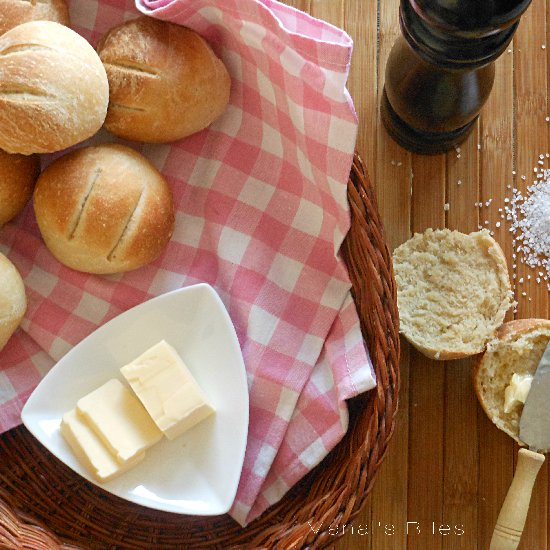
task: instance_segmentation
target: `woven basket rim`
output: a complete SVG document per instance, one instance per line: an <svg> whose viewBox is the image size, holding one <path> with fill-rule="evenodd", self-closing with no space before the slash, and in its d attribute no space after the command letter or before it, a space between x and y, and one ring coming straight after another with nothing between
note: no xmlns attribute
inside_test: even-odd
<svg viewBox="0 0 550 550"><path fill-rule="evenodd" d="M0 481L0 547L12 548L29 547L37 550L57 548L127 548L201 548L275 548L306 547L321 548L334 543L340 532L334 533L333 526L349 523L359 514L372 487L393 431L398 401L399 379L399 344L396 293L390 253L387 246L373 188L362 159L356 153L350 174L348 192L352 222L342 248L342 255L348 268L362 331L377 375L377 387L349 401L350 425L345 437L323 462L287 493L285 497L243 530L228 515L209 518L181 516L145 509L117 498L88 483L55 459L21 426L0 435ZM317 524L315 531L311 526L312 518Z"/></svg>

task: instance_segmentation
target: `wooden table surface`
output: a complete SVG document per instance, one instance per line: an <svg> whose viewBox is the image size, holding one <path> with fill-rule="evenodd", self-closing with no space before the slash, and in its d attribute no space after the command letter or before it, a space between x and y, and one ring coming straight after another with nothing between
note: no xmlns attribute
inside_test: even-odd
<svg viewBox="0 0 550 550"><path fill-rule="evenodd" d="M524 189L531 180L540 155L549 151L550 125L545 119L550 113L550 30L550 0L533 0L507 52L497 61L495 85L472 136L460 146L460 151L432 157L413 155L400 148L387 135L380 122L379 107L387 56L399 32L397 0L287 0L289 4L342 27L355 39L349 87L360 121L357 149L365 160L375 186L389 244L392 249L416 233L428 227L476 231L479 224L491 228L506 253L511 273L516 273L518 309L509 318L548 317L549 294L546 285L535 281L534 271L518 261L514 269L512 238L504 221L497 229L505 198L512 196L509 186ZM361 515L349 526L333 526L347 533L334 544L337 549L420 549L487 549L498 512L512 478L518 450L512 439L494 427L478 405L471 383L472 359L442 363L430 361L403 343L399 413L389 452L382 466L374 488ZM520 549L546 550L550 532L548 464L544 464L538 476ZM491 200L490 205L479 208L474 204Z"/></svg>

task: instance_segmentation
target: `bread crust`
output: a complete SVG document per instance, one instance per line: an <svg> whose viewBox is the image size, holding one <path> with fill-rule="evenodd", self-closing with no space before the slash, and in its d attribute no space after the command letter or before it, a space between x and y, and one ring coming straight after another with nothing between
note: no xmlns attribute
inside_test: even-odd
<svg viewBox="0 0 550 550"><path fill-rule="evenodd" d="M24 284L22 279L14 264L7 257L0 253L0 350L4 347L19 325L25 313L27 306Z"/></svg>
<svg viewBox="0 0 550 550"><path fill-rule="evenodd" d="M39 228L46 244L54 256L63 264L80 271L101 274L122 272L138 268L156 259L164 249L172 233L174 222L174 209L171 191L163 177L145 157L127 146L109 144L84 148L68 153L51 164L39 177L34 196L34 207Z"/></svg>
<svg viewBox="0 0 550 550"><path fill-rule="evenodd" d="M40 171L40 160L38 155L13 155L0 150L0 227L15 217L25 206L32 195L35 183Z"/></svg>
<svg viewBox="0 0 550 550"><path fill-rule="evenodd" d="M497 407L487 401L482 386L484 379L484 370L486 361L488 361L495 347L505 342L519 339L523 335L534 332L539 330L548 331L548 338L550 342L550 320L534 318L509 321L500 326L495 333L495 339L489 344L489 349L478 358L472 370L472 377L474 390L481 406L488 418L500 429L509 435L522 446L526 445L519 439L519 429L508 421L503 416L503 411L498 408L496 415L492 411ZM509 381L514 373L510 371L506 373L505 378ZM534 373L537 365L535 364L532 371ZM549 450L541 450L541 452L546 452Z"/></svg>
<svg viewBox="0 0 550 550"><path fill-rule="evenodd" d="M32 21L15 27L0 37L0 148L10 153L30 154L56 152L80 142L96 133L102 125L106 114L109 94L107 77L103 65L92 46L81 36L61 24L49 21Z"/></svg>
<svg viewBox="0 0 550 550"><path fill-rule="evenodd" d="M224 65L200 35L185 27L144 16L124 23L112 29L103 37L98 46L98 52L107 72L110 88L110 101L105 127L113 134L127 139L144 142L170 142L198 132L212 123L225 109L229 100L230 88L230 77Z"/></svg>

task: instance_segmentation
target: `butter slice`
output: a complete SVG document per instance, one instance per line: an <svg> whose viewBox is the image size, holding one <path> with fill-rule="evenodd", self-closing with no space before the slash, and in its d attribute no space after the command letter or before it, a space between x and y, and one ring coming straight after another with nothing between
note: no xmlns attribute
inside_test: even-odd
<svg viewBox="0 0 550 550"><path fill-rule="evenodd" d="M122 464L133 460L162 438L162 434L133 393L117 379L111 379L106 383L79 400L77 404L77 410L118 462Z"/></svg>
<svg viewBox="0 0 550 550"><path fill-rule="evenodd" d="M60 431L78 459L90 472L98 481L103 482L108 480L124 472L135 465L143 459L145 453L140 453L124 464L120 464L77 412L75 408L63 415Z"/></svg>
<svg viewBox="0 0 550 550"><path fill-rule="evenodd" d="M173 439L185 432L212 414L214 410L189 370L174 348L166 342L162 340L133 361L121 368L121 372L143 404L156 424L168 439Z"/></svg>
<svg viewBox="0 0 550 550"><path fill-rule="evenodd" d="M525 403L528 394L530 390L531 384L534 376L530 374L518 374L514 373L509 384L505 389L504 404L504 412L509 413L517 406Z"/></svg>

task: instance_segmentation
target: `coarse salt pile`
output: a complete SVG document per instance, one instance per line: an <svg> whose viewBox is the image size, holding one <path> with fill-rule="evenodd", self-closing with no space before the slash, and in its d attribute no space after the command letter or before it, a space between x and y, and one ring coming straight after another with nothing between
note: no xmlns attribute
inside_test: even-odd
<svg viewBox="0 0 550 550"><path fill-rule="evenodd" d="M538 170L537 179L527 188L525 196L518 190L514 189L512 197L505 207L507 218L510 222L510 230L514 235L517 253L521 253L523 262L529 266L538 270L537 282L541 282L541 280L548 281L550 274L550 169ZM548 289L550 290L550 284L547 282Z"/></svg>

